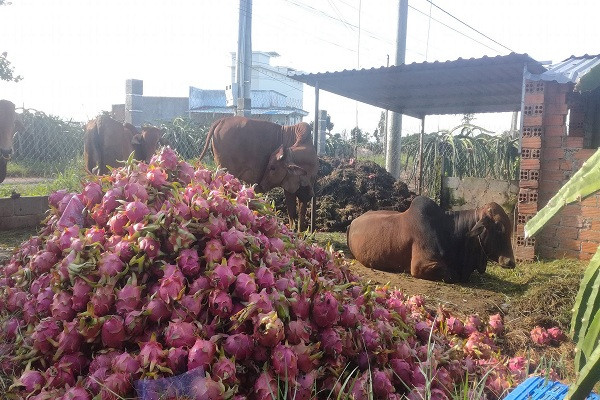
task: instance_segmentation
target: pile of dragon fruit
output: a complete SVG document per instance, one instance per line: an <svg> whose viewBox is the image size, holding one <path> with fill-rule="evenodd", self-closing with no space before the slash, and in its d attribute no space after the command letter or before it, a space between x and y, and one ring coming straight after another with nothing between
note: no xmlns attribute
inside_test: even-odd
<svg viewBox="0 0 600 400"><path fill-rule="evenodd" d="M9 262L0 268L0 375L10 398L78 400L136 398L135 383L178 376L189 371L202 371L190 385L192 399L294 399L331 398L378 399L420 398L447 399L461 389L476 391L475 382L485 382L485 393L468 398L495 398L523 378L523 360L508 360L500 355L496 342L504 327L499 314L484 322L474 315L462 320L442 308L428 309L420 296L409 297L391 288L362 283L349 271L345 258L299 237L281 222L267 199L222 170L211 171L180 160L172 149L163 148L148 164L132 162L106 176L90 178L80 193L55 192L49 199L51 210L38 235L23 243ZM166 385L160 399L181 398Z"/></svg>

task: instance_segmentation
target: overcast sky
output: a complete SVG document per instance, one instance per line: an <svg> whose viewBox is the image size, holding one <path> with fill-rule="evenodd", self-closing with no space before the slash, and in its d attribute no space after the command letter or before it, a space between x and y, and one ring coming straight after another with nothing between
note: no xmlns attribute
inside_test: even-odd
<svg viewBox="0 0 600 400"><path fill-rule="evenodd" d="M16 71L26 79L18 83L0 83L0 98L8 98L19 105L82 121L92 118L102 110L109 110L111 104L124 102L125 79L144 79L144 94L155 96L187 96L189 85L207 89L223 89L229 82L230 52L237 49L238 0L12 0L12 5L0 7L0 51L7 51ZM551 0L435 0L434 4L447 11L452 17L424 0L409 0L406 62L442 61L473 57L503 55L510 52L527 53L538 61L560 61L571 55L600 54L596 0L565 1ZM282 56L272 60L272 64L288 66L306 72L319 72L384 66L388 55L394 65L398 0L253 0L253 50L277 51ZM333 95L321 92L321 107L328 110L338 131L357 125L368 132L376 128L381 110ZM494 131L510 128L510 116L478 117L478 122ZM427 131L447 127L460 118L428 118ZM313 114L314 88L304 86L304 109ZM404 134L418 130L415 120L405 117ZM491 40L469 28L458 20L475 28Z"/></svg>

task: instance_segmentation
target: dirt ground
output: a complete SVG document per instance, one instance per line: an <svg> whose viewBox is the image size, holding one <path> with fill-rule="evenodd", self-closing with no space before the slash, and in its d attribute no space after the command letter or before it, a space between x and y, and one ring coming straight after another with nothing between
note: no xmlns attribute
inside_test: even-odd
<svg viewBox="0 0 600 400"><path fill-rule="evenodd" d="M435 282L414 278L407 274L383 272L366 267L355 261L351 270L364 280L379 284L387 284L391 287L396 287L407 295L423 295L430 305L441 303L448 309L461 314L478 314L482 316L500 312L504 313L508 311L508 305L505 298L502 294L483 288L475 289L465 286Z"/></svg>

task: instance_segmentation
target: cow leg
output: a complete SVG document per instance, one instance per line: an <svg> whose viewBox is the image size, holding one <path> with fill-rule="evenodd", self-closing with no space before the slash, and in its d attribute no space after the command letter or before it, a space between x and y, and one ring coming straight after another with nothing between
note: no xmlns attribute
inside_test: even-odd
<svg viewBox="0 0 600 400"><path fill-rule="evenodd" d="M413 245L411 263L411 275L416 278L437 281L452 281L454 280L448 272L448 269L446 264L441 257L414 244Z"/></svg>
<svg viewBox="0 0 600 400"><path fill-rule="evenodd" d="M299 220L299 229L302 233L303 232L307 229L306 219L307 203L306 201L300 201L300 208L299 213L300 213L298 218Z"/></svg>
<svg viewBox="0 0 600 400"><path fill-rule="evenodd" d="M298 219L296 203L296 195L284 190L285 200L287 210L288 214L290 227L292 230L296 229L295 223Z"/></svg>

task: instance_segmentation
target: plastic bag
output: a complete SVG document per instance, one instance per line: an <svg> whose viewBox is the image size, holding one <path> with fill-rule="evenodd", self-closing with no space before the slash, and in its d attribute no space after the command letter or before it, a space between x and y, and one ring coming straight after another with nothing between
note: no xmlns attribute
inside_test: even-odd
<svg viewBox="0 0 600 400"><path fill-rule="evenodd" d="M84 222L84 218L83 214L84 206L83 204L77 195L73 195L69 201L63 213L58 221L58 226L62 228L67 228L76 225L83 227Z"/></svg>
<svg viewBox="0 0 600 400"><path fill-rule="evenodd" d="M153 379L142 379L135 382L134 384L139 400L165 400L187 398L194 399L193 384L194 380L200 377L204 377L205 373L203 367L198 367L179 375L167 378Z"/></svg>

